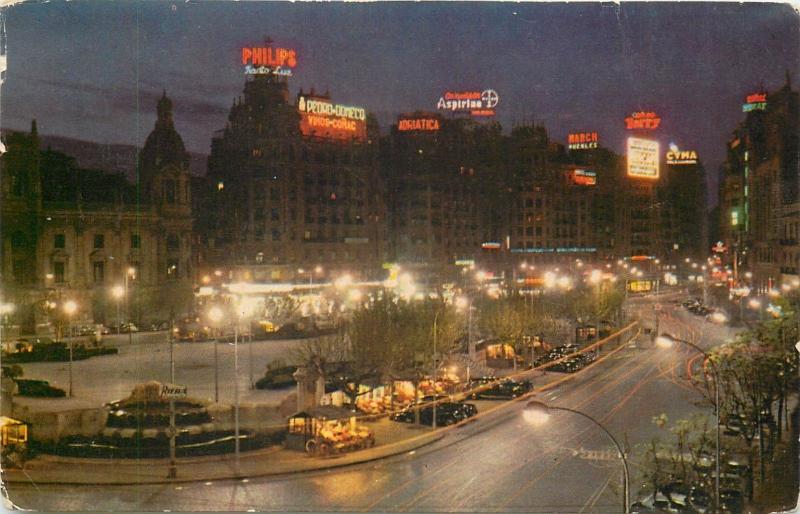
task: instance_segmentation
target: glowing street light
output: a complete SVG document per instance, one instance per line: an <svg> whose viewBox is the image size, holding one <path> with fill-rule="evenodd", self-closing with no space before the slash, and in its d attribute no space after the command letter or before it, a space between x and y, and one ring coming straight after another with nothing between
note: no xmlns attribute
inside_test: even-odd
<svg viewBox="0 0 800 514"><path fill-rule="evenodd" d="M569 408L549 405L539 401L533 400L526 405L522 412L523 419L534 427L540 427L546 424L549 420L551 411L564 411L579 415L588 420L601 429L609 438L617 449L618 455L623 465L623 513L629 514L630 510L629 491L629 472L627 460L624 452L620 444L607 428L598 421L589 415L583 412Z"/></svg>
<svg viewBox="0 0 800 514"><path fill-rule="evenodd" d="M602 273L600 270L596 269L590 273L589 281L593 284L599 284L602 278Z"/></svg>
<svg viewBox="0 0 800 514"><path fill-rule="evenodd" d="M217 340L216 336L213 340L214 356L214 381L215 399L215 403L219 402L218 372L218 357ZM209 309L208 314L209 319L215 326L223 319L224 314L221 308L214 306Z"/></svg>
<svg viewBox="0 0 800 514"><path fill-rule="evenodd" d="M76 302L71 300L69 300L64 303L63 309L67 317L68 335L70 336L69 341L69 360L68 373L69 377L68 396L71 399L73 392L73 343L71 335L71 326L72 316L77 312L78 306Z"/></svg>

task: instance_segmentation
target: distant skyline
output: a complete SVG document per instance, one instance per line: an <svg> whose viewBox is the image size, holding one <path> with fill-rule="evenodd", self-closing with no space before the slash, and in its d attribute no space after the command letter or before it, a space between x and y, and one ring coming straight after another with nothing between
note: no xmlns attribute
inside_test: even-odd
<svg viewBox="0 0 800 514"><path fill-rule="evenodd" d="M278 46L297 49L298 64L290 81L292 96L301 88L330 91L334 101L363 107L376 114L384 135L399 112L433 109L444 90L495 89L500 97L496 118L508 132L513 122L533 121L545 125L552 139L565 143L568 131L598 131L602 145L622 154L627 136L623 119L636 110L655 110L664 120L655 135L665 149L671 141L685 149L695 149L712 175L724 160L726 139L744 115L740 110L745 96L761 86L773 91L784 84L786 71L797 84L800 35L797 13L789 5L714 3L537 4L525 3L430 3L100 2L75 1L23 4L4 9L9 67L0 99L1 127L27 130L35 117L42 133L100 142L141 145L155 122L155 103L164 88L173 101L175 123L190 152L208 153L213 132L224 127L233 98L241 94L245 79L239 57L240 47L260 44L268 34Z"/></svg>

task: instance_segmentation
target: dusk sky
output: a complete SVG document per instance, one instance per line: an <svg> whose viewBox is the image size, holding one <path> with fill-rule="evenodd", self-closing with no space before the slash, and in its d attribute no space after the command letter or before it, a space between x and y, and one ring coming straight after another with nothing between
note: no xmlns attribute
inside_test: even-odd
<svg viewBox="0 0 800 514"><path fill-rule="evenodd" d="M266 34L279 46L297 49L298 64L290 81L291 89L329 89L334 101L364 107L378 116L383 134L398 113L420 109L433 110L443 91L494 88L500 96L497 118L507 131L513 122L532 119L545 125L553 139L564 142L569 131L598 130L602 144L622 153L626 132L623 119L635 110L654 110L664 119L655 136L665 145L671 141L685 149L696 149L710 172L715 172L724 157L726 139L742 117L743 97L763 85L770 91L783 85L787 69L798 85L799 18L790 6L777 4L663 3L631 4L406 3L342 3L190 2L74 2L27 3L6 9L8 69L0 103L3 128L26 129L36 117L40 132L108 143L141 144L154 125L156 100L164 87L173 100L176 125L190 151L208 153L212 132L223 127L233 98L242 92L245 79L239 53L242 46L260 46Z"/></svg>

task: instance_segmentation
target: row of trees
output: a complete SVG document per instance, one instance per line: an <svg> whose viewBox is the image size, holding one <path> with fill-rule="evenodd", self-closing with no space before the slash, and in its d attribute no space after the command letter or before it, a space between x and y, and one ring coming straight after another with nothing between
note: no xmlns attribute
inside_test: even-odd
<svg viewBox="0 0 800 514"><path fill-rule="evenodd" d="M749 473L745 484L747 496L752 500L754 495L754 482L757 475L762 488L769 476L768 469L773 463L784 431L789 428L791 396L796 395L798 376L798 354L793 345L800 337L799 301L795 300L777 300L779 316L760 323L748 330L742 331L729 343L714 349L703 364L703 372L695 377L696 385L704 397L703 403L714 406L715 388L719 387L721 423L726 433L737 438L723 437L722 456L737 450L747 456ZM703 415L687 420L679 420L671 430L675 439L667 444L654 439L645 450L645 482L655 490L660 490L668 484L676 482L691 484L701 482L704 476L697 473L706 466L715 449L713 442L713 421ZM659 417L653 421L665 425L666 418ZM709 482L707 491L713 491Z"/></svg>
<svg viewBox="0 0 800 514"><path fill-rule="evenodd" d="M384 295L360 307L336 334L306 341L293 356L295 361L313 367L331 385L344 392L353 406L358 396L377 384L392 384L397 380L408 380L418 386L420 382L434 373L434 368L443 362L442 357L457 352L467 353L468 339L496 338L522 351L530 337L536 335L551 341L564 337L572 327L571 321L576 318L610 319L617 316L623 300L623 293L615 288L591 288L559 293L557 301L554 295L527 297L512 294L496 299L482 297L470 302L447 302L440 298L420 301L404 301Z"/></svg>

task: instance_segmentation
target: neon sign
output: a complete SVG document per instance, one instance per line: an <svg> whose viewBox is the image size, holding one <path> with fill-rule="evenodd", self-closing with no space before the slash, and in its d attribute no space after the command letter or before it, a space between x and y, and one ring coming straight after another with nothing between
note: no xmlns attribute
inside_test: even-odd
<svg viewBox="0 0 800 514"><path fill-rule="evenodd" d="M297 63L296 51L291 49L267 47L245 47L241 49L241 61L245 68L245 74L253 75L272 74L287 76L292 76L292 69L296 67Z"/></svg>
<svg viewBox="0 0 800 514"><path fill-rule="evenodd" d="M655 112L645 112L641 111L639 112L635 112L629 117L625 118L626 128L629 130L641 129L648 130L654 130L660 125L661 119Z"/></svg>
<svg viewBox="0 0 800 514"><path fill-rule="evenodd" d="M481 248L486 249L500 249L502 245L498 242L485 242L481 244Z"/></svg>
<svg viewBox="0 0 800 514"><path fill-rule="evenodd" d="M499 102L499 96L495 90L489 89L482 91L445 92L440 98L437 104L437 109L442 110L448 110L452 112L468 112L474 116L491 116L495 115L495 108Z"/></svg>
<svg viewBox="0 0 800 514"><path fill-rule="evenodd" d="M398 130L403 132L410 131L432 132L440 130L440 121L438 117L434 115L423 115L415 116L411 115L409 116L402 116L398 117Z"/></svg>
<svg viewBox="0 0 800 514"><path fill-rule="evenodd" d="M591 170L583 169L574 169L571 173L571 177L572 183L576 185L587 186L596 186L596 172Z"/></svg>
<svg viewBox="0 0 800 514"><path fill-rule="evenodd" d="M633 177L656 179L659 177L659 142L631 137L627 139L627 175Z"/></svg>
<svg viewBox="0 0 800 514"><path fill-rule="evenodd" d="M742 112L748 112L756 110L766 110L767 102L767 97L766 93L754 93L746 96L745 102L742 107Z"/></svg>
<svg viewBox="0 0 800 514"><path fill-rule="evenodd" d="M366 140L366 112L364 108L342 105L333 103L327 98L299 95L297 103L297 107L300 114L300 131L307 136L346 140L351 139Z"/></svg>
<svg viewBox="0 0 800 514"><path fill-rule="evenodd" d="M568 150L575 150L594 149L598 148L598 132L581 132L579 133L572 133L568 134Z"/></svg>
<svg viewBox="0 0 800 514"><path fill-rule="evenodd" d="M674 144L670 144L670 149L666 154L666 163L669 165L686 165L697 164L698 159L696 151L692 150L691 151L681 150Z"/></svg>

